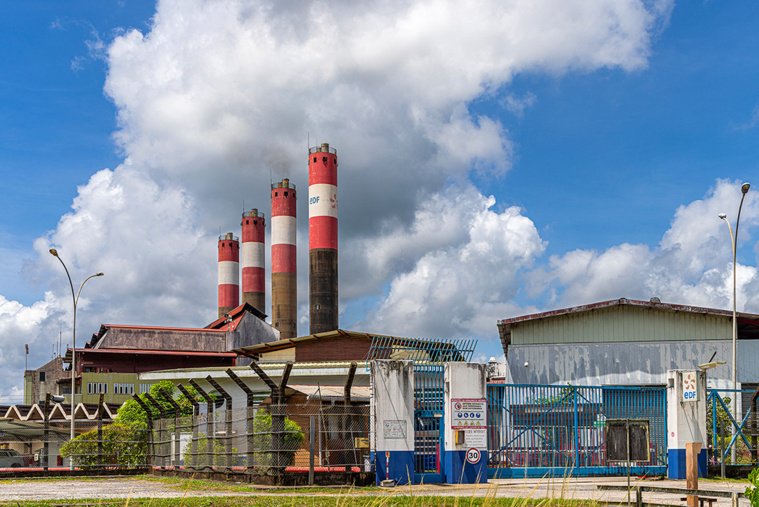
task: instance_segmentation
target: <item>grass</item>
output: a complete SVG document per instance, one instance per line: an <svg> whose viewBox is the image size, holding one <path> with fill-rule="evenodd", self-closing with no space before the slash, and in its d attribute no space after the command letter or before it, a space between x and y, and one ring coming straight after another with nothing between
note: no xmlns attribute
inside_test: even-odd
<svg viewBox="0 0 759 507"><path fill-rule="evenodd" d="M598 507L598 503L591 501L578 501L554 499L536 500L532 499L481 497L453 497L394 495L377 496L370 500L365 497L361 497L346 494L336 497L294 495L290 496L268 496L198 497L149 499L105 500L91 500L3 502L0 505L27 507L79 506L130 507L260 507L294 506L292 507L430 507L434 506L457 507Z"/></svg>
<svg viewBox="0 0 759 507"><path fill-rule="evenodd" d="M171 498L134 498L120 499L89 499L0 502L0 506L42 506L47 507L62 506L155 507L173 506L186 507L249 507L275 507L279 506L310 507L428 507L436 506L453 507L599 507L598 503L592 500L569 500L563 497L567 492L564 485L550 494L553 498L537 499L533 497L538 485L519 493L523 498L498 498L499 486L494 484L468 485L464 486L442 485L420 487L402 486L390 489L371 487L365 488L333 487L266 488L253 486L188 479L135 476L127 480L158 482L176 488L182 496ZM429 494L434 490L438 495ZM209 496L197 496L202 493Z"/></svg>

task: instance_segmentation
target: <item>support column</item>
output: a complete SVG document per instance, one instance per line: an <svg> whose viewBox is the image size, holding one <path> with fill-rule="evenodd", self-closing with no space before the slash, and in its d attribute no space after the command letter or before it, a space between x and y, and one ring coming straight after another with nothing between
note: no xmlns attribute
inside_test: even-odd
<svg viewBox="0 0 759 507"><path fill-rule="evenodd" d="M376 484L380 485L385 480L393 480L397 484L407 484L414 481L414 374L412 361L372 360L371 365L371 377L372 395L371 400L372 424L372 441L375 460Z"/></svg>
<svg viewBox="0 0 759 507"><path fill-rule="evenodd" d="M451 484L487 483L487 389L486 385L487 365L483 363L450 362L445 365L445 437L444 482Z"/></svg>
<svg viewBox="0 0 759 507"><path fill-rule="evenodd" d="M698 443L701 447L697 459L698 477L707 477L707 449L708 445L706 426L706 374L702 371L680 370L668 370L667 375L668 380L667 389L667 412L668 478L683 480L687 478L686 455L687 444Z"/></svg>

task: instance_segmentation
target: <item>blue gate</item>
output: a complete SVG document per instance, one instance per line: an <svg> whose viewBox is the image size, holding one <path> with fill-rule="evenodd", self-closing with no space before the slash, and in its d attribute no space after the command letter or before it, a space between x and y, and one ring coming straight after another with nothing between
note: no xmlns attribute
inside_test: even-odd
<svg viewBox="0 0 759 507"><path fill-rule="evenodd" d="M525 477L541 477L545 475L620 475L626 473L626 465L607 462L605 444L605 420L610 419L645 419L649 420L650 450L651 461L631 463L634 474L662 474L666 472L666 387L587 387L534 385L488 384L488 475L492 478Z"/></svg>
<svg viewBox="0 0 759 507"><path fill-rule="evenodd" d="M414 368L415 386L415 447L414 451L415 459L415 483L442 483L443 479L444 435L444 364L415 364Z"/></svg>
<svg viewBox="0 0 759 507"><path fill-rule="evenodd" d="M733 416L733 408L732 401L736 398L740 400L756 394L759 390L708 389L707 406L707 425L712 441L711 458L714 464L731 462L732 449L735 447L740 462L759 463L757 456L757 434L755 407L749 404L742 419L738 422ZM727 438L722 443L720 433L724 434ZM719 428L719 422L722 423L723 428ZM720 453L724 447L724 454ZM746 408L739 405L741 409ZM745 443L745 448L741 443Z"/></svg>
<svg viewBox="0 0 759 507"><path fill-rule="evenodd" d="M414 361L414 390L415 398L414 421L414 450L415 460L414 483L443 483L444 433L444 380L445 362L471 361L477 340L453 339L425 340L387 336L373 336L368 359L402 359Z"/></svg>

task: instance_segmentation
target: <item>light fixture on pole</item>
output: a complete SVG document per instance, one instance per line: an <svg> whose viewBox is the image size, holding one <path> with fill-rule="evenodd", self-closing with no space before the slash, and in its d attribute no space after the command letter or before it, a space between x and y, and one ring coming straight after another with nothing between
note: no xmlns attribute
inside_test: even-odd
<svg viewBox="0 0 759 507"><path fill-rule="evenodd" d="M746 195L750 188L750 184L746 182L741 187L742 195L738 211L734 233L725 213L720 213L718 217L727 223L731 236L733 259L733 305L732 328L732 364L733 404L733 419L737 424L738 413L737 409L740 397L737 391L737 308L736 300L737 286L736 272L737 266L737 238L740 216L743 203ZM732 445L731 458L732 464L736 464L736 446Z"/></svg>
<svg viewBox="0 0 759 507"><path fill-rule="evenodd" d="M49 252L60 261L63 266L69 280L71 289L73 305L73 318L72 341L71 380L71 414L70 437L72 441L75 437L75 377L76 373L75 350L76 314L79 296L84 285L89 279L96 277L103 276L102 271L90 276L85 279L80 286L79 290L75 296L73 284L67 268L65 264L59 256L56 248L50 248ZM70 470L74 470L74 462L73 457L70 460Z"/></svg>

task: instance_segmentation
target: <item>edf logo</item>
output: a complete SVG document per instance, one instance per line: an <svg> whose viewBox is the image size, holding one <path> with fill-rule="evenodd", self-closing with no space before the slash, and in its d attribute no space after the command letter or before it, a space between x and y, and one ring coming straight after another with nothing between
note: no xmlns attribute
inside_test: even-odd
<svg viewBox="0 0 759 507"><path fill-rule="evenodd" d="M309 204L315 204L319 202L319 196L314 196L316 197L311 197L309 201Z"/></svg>

